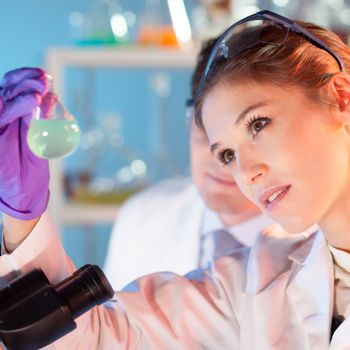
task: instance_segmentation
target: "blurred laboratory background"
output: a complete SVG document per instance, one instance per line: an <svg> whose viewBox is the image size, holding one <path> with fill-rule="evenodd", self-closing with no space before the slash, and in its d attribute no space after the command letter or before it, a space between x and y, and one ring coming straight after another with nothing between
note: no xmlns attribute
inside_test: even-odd
<svg viewBox="0 0 350 350"><path fill-rule="evenodd" d="M312 21L338 31L346 41L350 27L350 0L49 0L12 0L0 2L1 75L7 71L21 66L39 66L47 69L54 79L54 88L69 111L73 114L80 125L82 133L81 143L76 152L63 159L51 161L51 211L68 253L78 266L88 263L103 265L110 232L121 203L134 193L164 178L189 174L188 140L185 111L185 103L190 94L191 73L201 41L217 35L233 21L262 9L269 9L288 16Z"/></svg>

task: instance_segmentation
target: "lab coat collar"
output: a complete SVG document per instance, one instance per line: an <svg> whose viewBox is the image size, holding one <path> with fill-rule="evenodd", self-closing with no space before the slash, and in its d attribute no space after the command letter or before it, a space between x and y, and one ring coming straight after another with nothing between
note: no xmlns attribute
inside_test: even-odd
<svg viewBox="0 0 350 350"><path fill-rule="evenodd" d="M322 233L319 232L308 238L307 244L312 244L309 252L305 255L306 249L302 246L292 253L290 257L295 263L296 267L291 269L291 275L294 275L293 280L287 287L287 293L305 332L306 331L311 349L329 349L330 327L332 318L334 301L334 272L332 258L326 241Z"/></svg>
<svg viewBox="0 0 350 350"><path fill-rule="evenodd" d="M333 305L333 268L331 256L326 241L321 233L287 235L283 238L270 232L261 236L252 250L248 263L248 278L246 288L246 308L250 315L246 324L250 323L256 332L260 335L259 348L288 350L301 349L329 349L329 334ZM247 348L253 348L258 345L247 336ZM250 303L255 306L250 308Z"/></svg>
<svg viewBox="0 0 350 350"><path fill-rule="evenodd" d="M276 277L284 272L289 271L293 265L293 262L298 265L302 265L312 249L314 241L316 236L316 232L311 233L291 234L284 232L279 225L274 225L261 233L258 237L256 244L252 247L251 256L248 263L248 278L246 287L246 291L250 293L259 293L271 283Z"/></svg>
<svg viewBox="0 0 350 350"><path fill-rule="evenodd" d="M239 224L228 227L224 225L217 213L208 208L205 208L203 217L203 221L201 229L201 234L204 235L212 234L212 232L219 230L223 230L227 231L240 243L244 246L248 246L249 247L253 246L258 235L258 234L266 228L274 225L274 221L273 221L265 215L259 214Z"/></svg>

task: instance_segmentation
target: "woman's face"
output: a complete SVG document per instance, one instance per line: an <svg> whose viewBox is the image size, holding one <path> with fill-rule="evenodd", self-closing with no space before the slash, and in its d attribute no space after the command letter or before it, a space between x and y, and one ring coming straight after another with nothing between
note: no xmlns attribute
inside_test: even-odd
<svg viewBox="0 0 350 350"><path fill-rule="evenodd" d="M191 172L193 180L200 194L208 207L215 211L220 215L228 214L236 217L240 216L245 217L260 213L256 207L242 194L235 182L229 168L223 166L213 158L210 152L208 138L204 131L200 129L193 122L191 123L190 138Z"/></svg>
<svg viewBox="0 0 350 350"><path fill-rule="evenodd" d="M350 202L349 155L350 144L348 132L337 116L337 112L329 108L311 103L298 88L284 88L254 83L243 83L232 86L219 84L205 98L202 110L203 123L206 130L213 155L231 171L243 193L265 213L281 224L289 232L301 232L315 223L338 218L336 214L343 210L345 202Z"/></svg>

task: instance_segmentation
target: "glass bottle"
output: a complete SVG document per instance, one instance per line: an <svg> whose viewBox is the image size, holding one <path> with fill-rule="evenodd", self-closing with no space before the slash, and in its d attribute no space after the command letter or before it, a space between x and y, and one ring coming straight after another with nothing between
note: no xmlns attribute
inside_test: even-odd
<svg viewBox="0 0 350 350"><path fill-rule="evenodd" d="M53 82L52 77L48 75L50 86L49 90L43 97L41 103L33 112L33 117L30 123L27 135L27 141L31 150L36 156L47 159L51 159L66 156L76 150L80 143L81 133L80 128L74 117L67 111L59 100L57 95L53 89Z"/></svg>

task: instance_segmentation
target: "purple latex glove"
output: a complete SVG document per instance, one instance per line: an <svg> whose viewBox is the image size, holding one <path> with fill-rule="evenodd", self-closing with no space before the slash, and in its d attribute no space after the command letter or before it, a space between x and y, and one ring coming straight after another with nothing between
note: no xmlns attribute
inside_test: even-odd
<svg viewBox="0 0 350 350"><path fill-rule="evenodd" d="M40 104L43 95L47 92L48 82L44 71L38 68L21 68L6 73L0 83L0 211L18 219L29 220L39 217L47 208L49 197L49 174L48 161L35 156L28 147L26 139L28 127L31 120L34 108Z"/></svg>

